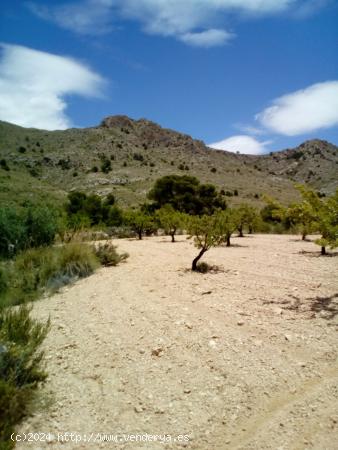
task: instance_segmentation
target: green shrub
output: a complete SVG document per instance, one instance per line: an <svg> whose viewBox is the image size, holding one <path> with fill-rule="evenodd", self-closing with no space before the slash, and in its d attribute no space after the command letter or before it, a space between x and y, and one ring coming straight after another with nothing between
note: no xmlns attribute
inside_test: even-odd
<svg viewBox="0 0 338 450"><path fill-rule="evenodd" d="M5 268L0 266L0 297L6 293L8 288L8 276L7 272Z"/></svg>
<svg viewBox="0 0 338 450"><path fill-rule="evenodd" d="M50 207L37 205L39 206L30 206L28 209L24 224L25 225L26 241L26 245L29 247L34 247L50 245L54 242L55 236L59 229L58 214L56 210Z"/></svg>
<svg viewBox="0 0 338 450"><path fill-rule="evenodd" d="M111 162L108 158L104 158L101 163L101 170L102 172L107 174L108 173L112 170Z"/></svg>
<svg viewBox="0 0 338 450"><path fill-rule="evenodd" d="M50 245L54 240L56 234L59 230L60 226L60 213L54 208L49 206L33 205L28 204L19 212L15 209L10 207L0 208L0 257L6 258L11 257L20 251L26 248L46 245Z"/></svg>
<svg viewBox="0 0 338 450"><path fill-rule="evenodd" d="M130 227L126 226L122 225L124 226L120 226L116 227L114 226L110 228L109 233L110 236L113 236L120 239L125 238L131 238L135 236L135 233Z"/></svg>
<svg viewBox="0 0 338 450"><path fill-rule="evenodd" d="M30 314L31 309L25 305L15 309L0 309L0 449L13 449L14 444L10 437L18 423L32 410L32 401L35 390L39 384L45 380L47 375L42 368L43 352L38 350L49 329L50 323L42 324L31 318Z"/></svg>
<svg viewBox="0 0 338 450"><path fill-rule="evenodd" d="M3 170L8 171L10 171L10 169L5 159L1 159L0 162L0 166Z"/></svg>
<svg viewBox="0 0 338 450"><path fill-rule="evenodd" d="M26 250L17 256L10 271L11 286L7 294L6 304L19 304L29 300L34 300L45 292L55 292L63 286L73 282L80 278L90 275L100 265L91 247L85 244L73 243L62 246L56 247L44 247Z"/></svg>
<svg viewBox="0 0 338 450"><path fill-rule="evenodd" d="M201 263L197 264L196 271L204 274L211 270L212 266L204 262L199 262Z"/></svg>
<svg viewBox="0 0 338 450"><path fill-rule="evenodd" d="M23 247L24 243L25 232L24 219L21 214L18 213L18 211L10 207L0 208L0 257L8 257L12 256L15 252Z"/></svg>
<svg viewBox="0 0 338 450"><path fill-rule="evenodd" d="M103 266L115 266L121 262L126 260L130 256L126 253L118 254L116 250L116 246L109 242L105 242L107 243L101 244L101 243L93 247L96 255Z"/></svg>
<svg viewBox="0 0 338 450"><path fill-rule="evenodd" d="M68 202L65 207L68 218L68 223L71 228L77 230L100 224L104 224L114 226L119 226L122 222L122 213L115 203L115 198L112 193L108 194L106 198L102 199L100 196L94 194L88 195L82 192L75 191L68 194Z"/></svg>
<svg viewBox="0 0 338 450"><path fill-rule="evenodd" d="M140 153L134 153L133 155L133 159L137 161L144 161L144 158L142 154Z"/></svg>

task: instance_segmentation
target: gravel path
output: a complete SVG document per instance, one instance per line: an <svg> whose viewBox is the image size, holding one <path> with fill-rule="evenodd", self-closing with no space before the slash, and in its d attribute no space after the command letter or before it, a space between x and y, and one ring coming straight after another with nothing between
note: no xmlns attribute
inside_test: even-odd
<svg viewBox="0 0 338 450"><path fill-rule="evenodd" d="M260 235L233 239L234 246L230 248L220 247L206 253L202 260L220 266L218 273L198 274L187 270L197 250L182 235L174 245L165 236L140 240L117 240L118 249L130 253L130 258L118 267L101 269L96 274L53 296L35 303L33 312L40 318L51 316L52 328L44 344L49 379L43 391L45 398L52 399L50 406L24 423L19 432L51 432L50 442L21 443L16 448L53 449L160 449L185 448L203 450L223 449L260 450L338 450L338 366L337 362L338 298L338 257L316 257L319 248L310 242L302 242L295 236ZM130 442L60 443L57 433L76 432L89 437L89 433L171 435L172 442ZM177 435L189 435L189 441L182 441Z"/></svg>

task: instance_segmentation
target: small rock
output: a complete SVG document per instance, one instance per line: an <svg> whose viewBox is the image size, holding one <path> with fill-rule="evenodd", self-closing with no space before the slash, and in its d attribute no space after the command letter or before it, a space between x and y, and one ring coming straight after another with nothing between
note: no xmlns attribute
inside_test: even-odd
<svg viewBox="0 0 338 450"><path fill-rule="evenodd" d="M163 350L164 352L163 348L159 347L160 348L153 349L151 353L152 356L156 356L158 357L162 356Z"/></svg>
<svg viewBox="0 0 338 450"><path fill-rule="evenodd" d="M215 341L211 339L208 344L210 346L208 347L215 348L217 347L217 343Z"/></svg>
<svg viewBox="0 0 338 450"><path fill-rule="evenodd" d="M134 409L135 412L138 413L142 413L143 412L143 408L140 406L135 406Z"/></svg>
<svg viewBox="0 0 338 450"><path fill-rule="evenodd" d="M238 321L237 322L238 327L239 326L243 326L245 322L240 320Z"/></svg>

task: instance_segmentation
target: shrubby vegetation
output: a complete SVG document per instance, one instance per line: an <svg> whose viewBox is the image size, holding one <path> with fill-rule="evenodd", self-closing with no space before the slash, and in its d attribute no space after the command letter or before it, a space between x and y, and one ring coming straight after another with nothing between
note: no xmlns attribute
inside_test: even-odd
<svg viewBox="0 0 338 450"><path fill-rule="evenodd" d="M118 255L115 246L108 243L94 247L88 244L62 242L73 216L87 215L89 223L99 221L104 214L108 221L115 215L114 206L115 199L112 195L100 202L95 196L74 195L64 211L46 205L25 203L20 208L0 207L0 448L11 449L14 443L9 439L16 426L30 411L36 388L47 377L41 367L43 354L37 350L48 332L49 324L41 324L30 317L30 309L25 303L36 299L45 293L50 293L75 280L89 275L100 265L115 265L127 258L126 254ZM14 309L12 305L24 304ZM61 242L55 245L57 236Z"/></svg>
<svg viewBox="0 0 338 450"><path fill-rule="evenodd" d="M52 292L57 290L61 287L74 281L79 278L89 276L99 266L99 262L93 251L89 245L73 243L54 247L46 247L32 248L19 253L10 264L2 265L1 273L4 280L3 284L2 293L0 290L0 305L5 306L23 303L29 301L34 300L40 296L45 292Z"/></svg>
<svg viewBox="0 0 338 450"><path fill-rule="evenodd" d="M22 250L32 247L51 245L54 241L56 235L62 226L62 212L50 206L42 205L33 205L29 204L20 210L10 207L0 208L0 258L7 258L13 256Z"/></svg>
<svg viewBox="0 0 338 450"><path fill-rule="evenodd" d="M25 305L16 309L0 308L0 445L1 449L8 450L14 447L14 443L10 437L15 430L15 426L32 410L32 402L36 389L40 383L45 381L47 375L42 367L43 352L38 350L49 329L49 322L42 324L31 318L30 313L31 309Z"/></svg>
<svg viewBox="0 0 338 450"><path fill-rule="evenodd" d="M102 266L115 266L121 262L125 261L128 257L130 256L126 253L119 254L116 249L116 246L109 242L104 243L100 243L94 246L94 251Z"/></svg>
<svg viewBox="0 0 338 450"><path fill-rule="evenodd" d="M115 203L115 198L113 194L109 194L106 198L103 199L99 196L95 194L88 195L82 192L75 191L68 194L68 202L65 207L66 209L68 224L69 227L75 230L92 227L97 225L110 226L119 226L123 223L122 216L122 212Z"/></svg>

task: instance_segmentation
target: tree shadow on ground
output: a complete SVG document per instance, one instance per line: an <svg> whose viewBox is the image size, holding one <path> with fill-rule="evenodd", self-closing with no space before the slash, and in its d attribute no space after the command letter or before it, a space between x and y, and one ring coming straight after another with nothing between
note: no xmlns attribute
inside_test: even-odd
<svg viewBox="0 0 338 450"><path fill-rule="evenodd" d="M222 244L218 247L225 248L246 248L250 247L247 245L243 245L235 243L231 243L231 245L230 246L226 246L226 244Z"/></svg>
<svg viewBox="0 0 338 450"><path fill-rule="evenodd" d="M293 238L289 239L289 242L295 242L302 243L300 242L307 243L313 243L314 241L310 239L307 238L303 240L303 238L302 240L300 236L299 238Z"/></svg>
<svg viewBox="0 0 338 450"><path fill-rule="evenodd" d="M167 244L167 243L175 245L173 244L183 244L187 242L187 240L176 240L176 238L174 242L172 242L170 238L166 240L165 239L158 242L161 243Z"/></svg>
<svg viewBox="0 0 338 450"><path fill-rule="evenodd" d="M323 297L315 296L317 297L307 299L310 303L310 310L317 313L324 312L323 317L324 318L329 320L335 318L338 314L338 293L329 296Z"/></svg>
<svg viewBox="0 0 338 450"><path fill-rule="evenodd" d="M302 250L297 253L303 255L310 257L319 258L335 257L338 257L338 252L329 252L324 255L321 254L320 251L308 251Z"/></svg>

